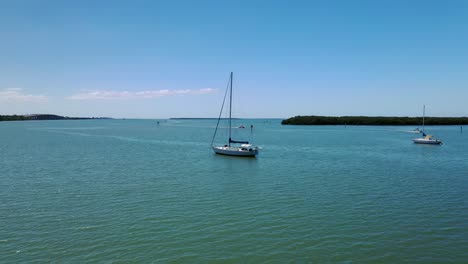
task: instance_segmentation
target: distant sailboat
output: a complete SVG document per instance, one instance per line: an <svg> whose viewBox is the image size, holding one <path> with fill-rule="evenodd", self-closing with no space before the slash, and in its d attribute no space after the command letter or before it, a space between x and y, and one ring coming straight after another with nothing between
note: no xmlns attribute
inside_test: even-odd
<svg viewBox="0 0 468 264"><path fill-rule="evenodd" d="M433 137L432 135L427 135L425 132L425 105L423 105L423 116L422 129L420 132L422 133L423 137L421 138L417 138L413 139L413 142L417 144L423 144L438 145L442 144L442 141Z"/></svg>
<svg viewBox="0 0 468 264"><path fill-rule="evenodd" d="M220 146L214 146L213 144L218 128L221 118L223 108L225 103L226 95L225 95L216 127L211 144L213 151L217 154L232 156L247 157L255 157L259 152L259 148L251 144L247 141L232 140L231 136L232 134L232 92L233 74L231 71L230 77L230 81L229 79L230 84L227 89L229 89L229 134L228 141L226 145ZM226 89L226 94L228 91Z"/></svg>

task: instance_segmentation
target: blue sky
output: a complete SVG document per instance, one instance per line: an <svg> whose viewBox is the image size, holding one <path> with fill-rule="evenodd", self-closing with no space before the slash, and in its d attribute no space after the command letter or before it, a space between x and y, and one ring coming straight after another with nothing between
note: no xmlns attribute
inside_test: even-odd
<svg viewBox="0 0 468 264"><path fill-rule="evenodd" d="M217 116L230 71L234 71L234 114L240 117L287 117L297 115L356 115L413 116L420 115L423 103L427 105L427 114L434 116L468 116L468 1L209 1L18 1L0 1L0 114L51 113L72 116L99 116L147 118L184 117L212 117Z"/></svg>

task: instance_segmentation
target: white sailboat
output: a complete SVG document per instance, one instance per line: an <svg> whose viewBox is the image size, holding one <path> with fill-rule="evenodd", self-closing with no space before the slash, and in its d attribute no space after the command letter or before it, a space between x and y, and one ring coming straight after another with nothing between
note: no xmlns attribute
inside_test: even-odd
<svg viewBox="0 0 468 264"><path fill-rule="evenodd" d="M412 139L414 143L419 144L423 144L438 145L442 144L442 141L433 137L432 135L427 135L425 132L425 105L423 105L423 118L422 129L420 132L424 136L421 138L416 138Z"/></svg>
<svg viewBox="0 0 468 264"><path fill-rule="evenodd" d="M233 74L231 71L229 85L228 87L229 91L229 136L227 144L220 146L214 146L213 144L218 128L220 122L223 109L226 98L226 93L225 95L216 127L211 144L213 151L217 154L232 156L247 157L255 157L259 152L259 148L251 144L247 141L240 141L231 139L232 131L232 92Z"/></svg>

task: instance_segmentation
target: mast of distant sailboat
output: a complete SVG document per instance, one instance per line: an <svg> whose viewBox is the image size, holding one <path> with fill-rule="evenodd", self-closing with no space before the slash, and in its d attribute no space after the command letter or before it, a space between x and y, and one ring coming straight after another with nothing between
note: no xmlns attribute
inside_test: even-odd
<svg viewBox="0 0 468 264"><path fill-rule="evenodd" d="M230 77L230 101L229 108L230 106L229 115L229 144L228 142L229 148L231 145L231 125L232 119L231 121L232 115L232 92L233 76L233 72L231 72Z"/></svg>
<svg viewBox="0 0 468 264"><path fill-rule="evenodd" d="M422 130L424 134L425 128L425 105L423 105L423 129Z"/></svg>

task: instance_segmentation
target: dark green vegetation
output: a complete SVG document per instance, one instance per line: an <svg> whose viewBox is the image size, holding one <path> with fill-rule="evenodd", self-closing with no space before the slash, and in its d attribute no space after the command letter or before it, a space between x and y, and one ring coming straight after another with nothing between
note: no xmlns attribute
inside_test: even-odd
<svg viewBox="0 0 468 264"><path fill-rule="evenodd" d="M33 115L0 115L0 121L18 121L39 120L73 120L94 119L109 119L107 118L103 118L99 117L99 118L94 117L90 118L84 117L67 117L55 115L47 114L37 114Z"/></svg>
<svg viewBox="0 0 468 264"><path fill-rule="evenodd" d="M296 116L281 121L283 125L390 125L394 126L403 125L413 125L418 126L422 124L422 117L380 117L358 116L343 116L339 117L325 116ZM425 125L468 125L468 117L425 117Z"/></svg>

